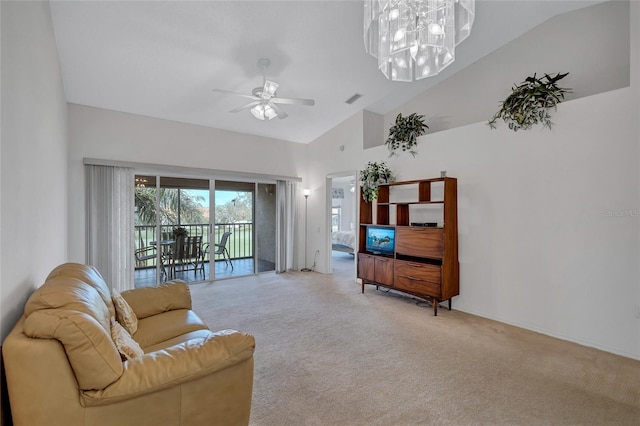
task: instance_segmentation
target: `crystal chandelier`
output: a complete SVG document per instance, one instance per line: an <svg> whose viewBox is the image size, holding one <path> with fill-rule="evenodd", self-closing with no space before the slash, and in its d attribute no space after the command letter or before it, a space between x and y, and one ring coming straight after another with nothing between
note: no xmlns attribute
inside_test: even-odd
<svg viewBox="0 0 640 426"><path fill-rule="evenodd" d="M470 35L475 13L475 0L364 0L364 39L366 51L378 59L378 67L388 79L395 81L413 81L435 75L455 61L455 47Z"/></svg>

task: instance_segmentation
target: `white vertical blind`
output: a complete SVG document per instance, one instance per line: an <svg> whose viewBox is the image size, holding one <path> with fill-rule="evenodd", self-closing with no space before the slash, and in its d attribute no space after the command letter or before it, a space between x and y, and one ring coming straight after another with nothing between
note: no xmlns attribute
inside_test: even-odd
<svg viewBox="0 0 640 426"><path fill-rule="evenodd" d="M85 165L86 180L86 255L87 263L96 267L110 287L122 291L134 288L134 173L133 168L92 165Z"/></svg>
<svg viewBox="0 0 640 426"><path fill-rule="evenodd" d="M276 263L276 272L279 273L291 270L297 270L298 257L295 248L295 228L296 208L297 182L288 180L277 180L277 240Z"/></svg>

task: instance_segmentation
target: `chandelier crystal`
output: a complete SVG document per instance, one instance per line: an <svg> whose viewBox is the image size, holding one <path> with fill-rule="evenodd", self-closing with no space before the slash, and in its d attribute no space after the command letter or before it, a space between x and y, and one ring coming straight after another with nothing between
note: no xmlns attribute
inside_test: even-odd
<svg viewBox="0 0 640 426"><path fill-rule="evenodd" d="M378 59L378 67L387 78L394 81L412 81L435 75L455 61L455 47L470 35L475 15L475 0L364 0L364 39L366 51Z"/></svg>

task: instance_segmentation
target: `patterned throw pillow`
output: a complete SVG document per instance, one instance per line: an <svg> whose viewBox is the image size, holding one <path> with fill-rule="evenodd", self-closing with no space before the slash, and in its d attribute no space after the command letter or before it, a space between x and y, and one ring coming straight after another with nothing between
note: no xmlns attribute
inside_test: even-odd
<svg viewBox="0 0 640 426"><path fill-rule="evenodd" d="M143 351L139 345L131 336L123 326L112 317L111 320L111 336L121 356L123 361L144 355Z"/></svg>
<svg viewBox="0 0 640 426"><path fill-rule="evenodd" d="M130 306L118 291L114 288L111 293L116 312L117 321L132 335L137 331L138 323L137 317L133 311Z"/></svg>

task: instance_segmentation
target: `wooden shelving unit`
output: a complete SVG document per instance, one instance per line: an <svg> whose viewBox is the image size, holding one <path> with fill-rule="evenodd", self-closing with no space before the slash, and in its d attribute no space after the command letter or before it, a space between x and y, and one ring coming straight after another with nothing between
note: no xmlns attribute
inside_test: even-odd
<svg viewBox="0 0 640 426"><path fill-rule="evenodd" d="M451 310L451 299L459 293L458 233L457 228L457 179L449 177L397 182L380 186L378 198L375 204L366 202L360 197L359 247L358 258L358 276L362 281L362 290L364 294L365 284L387 287L428 300L432 301L436 316L439 302L447 300ZM366 251L366 230L369 225L387 226L395 229L395 248L393 256L370 253ZM435 227L412 226L411 210L422 206L438 209L440 219ZM411 188L417 186L417 192L410 201L391 201L394 189ZM440 185L443 199L432 199L434 185ZM391 223L394 216L396 223ZM375 224L373 217L375 208Z"/></svg>

